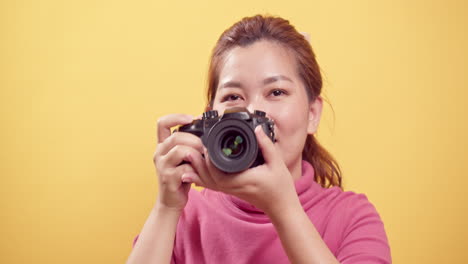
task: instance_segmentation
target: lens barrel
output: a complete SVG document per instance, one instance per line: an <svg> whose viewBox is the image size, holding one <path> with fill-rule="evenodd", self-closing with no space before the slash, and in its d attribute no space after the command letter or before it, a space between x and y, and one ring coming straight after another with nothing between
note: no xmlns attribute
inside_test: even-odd
<svg viewBox="0 0 468 264"><path fill-rule="evenodd" d="M211 160L216 167L221 170L230 173L234 173L242 171L252 166L257 158L258 152L258 145L253 128L241 120L235 119L224 119L215 124L210 130L206 140L208 152Z"/></svg>

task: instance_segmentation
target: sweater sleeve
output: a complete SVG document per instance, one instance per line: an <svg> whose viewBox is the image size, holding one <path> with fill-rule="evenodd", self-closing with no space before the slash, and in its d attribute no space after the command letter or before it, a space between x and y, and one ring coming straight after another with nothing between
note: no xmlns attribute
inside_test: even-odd
<svg viewBox="0 0 468 264"><path fill-rule="evenodd" d="M343 237L336 256L338 261L343 264L365 263L370 264L387 264L391 263L391 253L383 223L379 215L374 206L370 203L365 195L361 194L355 194L345 204L346 218L348 220L344 229Z"/></svg>

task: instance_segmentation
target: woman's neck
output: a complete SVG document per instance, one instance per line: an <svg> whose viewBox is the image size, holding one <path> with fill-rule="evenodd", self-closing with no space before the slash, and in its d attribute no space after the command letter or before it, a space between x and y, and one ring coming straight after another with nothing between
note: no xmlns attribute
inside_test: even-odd
<svg viewBox="0 0 468 264"><path fill-rule="evenodd" d="M300 157L294 161L288 168L294 181L295 181L301 178L302 174L302 157Z"/></svg>

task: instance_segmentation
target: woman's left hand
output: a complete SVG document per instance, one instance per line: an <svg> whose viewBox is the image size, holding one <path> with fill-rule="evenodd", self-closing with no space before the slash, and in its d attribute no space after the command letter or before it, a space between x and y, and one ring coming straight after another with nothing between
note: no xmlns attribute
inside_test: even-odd
<svg viewBox="0 0 468 264"><path fill-rule="evenodd" d="M280 213L295 201L298 201L293 179L289 170L282 159L282 155L275 146L271 139L267 137L261 127L257 125L255 132L259 146L262 152L265 163L256 167L248 169L240 173L228 174L221 171L212 164L205 149L205 159L201 154L197 155L190 154L187 158L191 163L196 172L186 174L182 177L182 181L195 183L196 185L233 195L246 201L263 211L268 215L275 215Z"/></svg>

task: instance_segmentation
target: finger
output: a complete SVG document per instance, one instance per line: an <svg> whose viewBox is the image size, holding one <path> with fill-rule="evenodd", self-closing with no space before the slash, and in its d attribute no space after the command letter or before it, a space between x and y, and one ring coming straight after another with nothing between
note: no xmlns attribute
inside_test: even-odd
<svg viewBox="0 0 468 264"><path fill-rule="evenodd" d="M205 147L204 149L204 160L202 165L203 165L206 170L206 174L210 177L212 182L216 185L218 181L215 179L217 171L216 172L217 168L214 165L211 160L207 149Z"/></svg>
<svg viewBox="0 0 468 264"><path fill-rule="evenodd" d="M164 142L158 146L157 154L161 155L165 155L174 147L178 145L182 145L191 147L195 149L202 154L203 150L203 144L200 138L192 134L184 132L176 132L178 133L174 133L164 140Z"/></svg>
<svg viewBox="0 0 468 264"><path fill-rule="evenodd" d="M214 182L208 169L206 165L205 158L199 153L190 153L187 157L188 160L195 171L198 178L196 178L193 182L197 184L198 185L203 186L209 188L214 188Z"/></svg>
<svg viewBox="0 0 468 264"><path fill-rule="evenodd" d="M189 154L194 155L198 154L199 155L200 155L198 151L195 149L191 147L182 145L178 145L174 147L166 154L167 155L162 156L163 161L167 167L176 167L178 166L185 161L186 162L190 162L187 157Z"/></svg>
<svg viewBox="0 0 468 264"><path fill-rule="evenodd" d="M200 179L199 175L195 172L186 172L188 173L184 173L181 178L183 184L184 183L194 183L195 185L205 187L202 180Z"/></svg>
<svg viewBox="0 0 468 264"><path fill-rule="evenodd" d="M263 156L265 163L270 163L274 162L277 157L277 153L274 144L271 139L267 136L260 125L259 125L255 128L255 132L257 140Z"/></svg>
<svg viewBox="0 0 468 264"><path fill-rule="evenodd" d="M183 165L178 166L171 171L166 177L164 180L165 186L167 188L171 191L174 192L178 190L182 184L183 183L181 179L184 174L194 173L194 169L189 165L191 164L181 164Z"/></svg>
<svg viewBox="0 0 468 264"><path fill-rule="evenodd" d="M171 135L171 131L170 128L177 125L182 125L190 123L193 119L192 116L183 114L172 114L161 117L158 121L157 127L158 139L158 143L162 143L165 139Z"/></svg>

